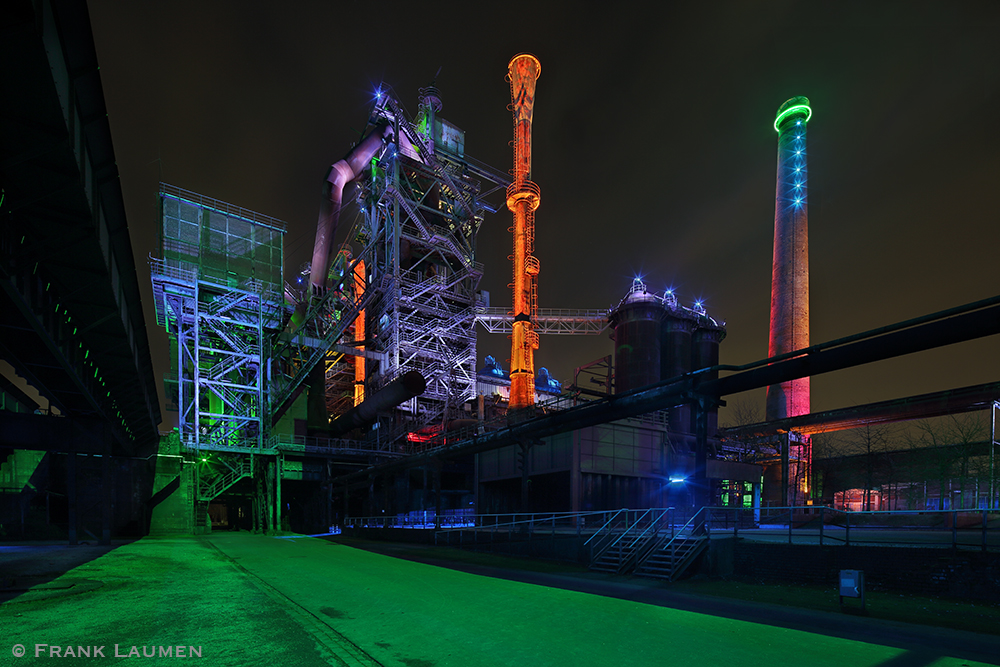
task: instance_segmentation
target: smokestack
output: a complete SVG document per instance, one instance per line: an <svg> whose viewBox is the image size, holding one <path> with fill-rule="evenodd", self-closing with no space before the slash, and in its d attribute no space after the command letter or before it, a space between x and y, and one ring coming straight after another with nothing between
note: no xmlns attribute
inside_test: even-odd
<svg viewBox="0 0 1000 667"><path fill-rule="evenodd" d="M534 236L534 212L540 204L540 189L531 179L531 132L536 80L540 74L540 62L530 54L520 54L512 59L508 66L508 80L510 81L514 124L514 180L507 190L507 207L513 214L513 311L510 408L528 407L534 404L534 380L533 351L538 348L538 335L534 328L537 311L537 276L539 272L539 262L533 254Z"/></svg>
<svg viewBox="0 0 1000 667"><path fill-rule="evenodd" d="M778 110L774 124L778 136L778 148L769 342L769 356L775 356L809 347L808 209L807 205L808 179L806 141L807 123L812 113L808 99L800 96L786 101ZM810 379L806 377L768 387L765 412L768 421L810 413Z"/></svg>

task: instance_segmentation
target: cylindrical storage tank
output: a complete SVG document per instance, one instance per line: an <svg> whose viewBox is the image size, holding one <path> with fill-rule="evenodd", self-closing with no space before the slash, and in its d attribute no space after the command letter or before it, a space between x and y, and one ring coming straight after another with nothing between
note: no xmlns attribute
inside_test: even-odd
<svg viewBox="0 0 1000 667"><path fill-rule="evenodd" d="M725 328L706 316L704 316L692 334L692 370L715 366L719 365L719 347L726 334ZM708 435L713 435L717 432L718 422L718 412L716 407L709 412L708 423ZM718 376L718 370L704 376L715 380Z"/></svg>
<svg viewBox="0 0 1000 667"><path fill-rule="evenodd" d="M629 294L609 316L615 343L615 391L619 394L660 381L661 358L660 353L661 326L665 308L659 298L645 290L645 286L637 280Z"/></svg>
<svg viewBox="0 0 1000 667"><path fill-rule="evenodd" d="M667 308L661 331L661 364L660 376L663 381L692 371L692 332L696 323L680 309ZM691 410L689 405L680 405L669 409L668 416L668 430L679 433L691 433Z"/></svg>
<svg viewBox="0 0 1000 667"><path fill-rule="evenodd" d="M667 310L661 328L661 365L660 376L664 380L682 375L692 370L692 355L691 350L692 332L696 323L671 310Z"/></svg>

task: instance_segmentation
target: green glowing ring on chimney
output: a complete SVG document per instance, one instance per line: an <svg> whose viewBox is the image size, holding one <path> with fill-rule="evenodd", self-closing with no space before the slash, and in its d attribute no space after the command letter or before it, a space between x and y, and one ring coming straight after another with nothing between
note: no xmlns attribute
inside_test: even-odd
<svg viewBox="0 0 1000 667"><path fill-rule="evenodd" d="M808 98L800 96L786 101L778 110L776 118L774 122L774 130L780 133L779 127L784 120L789 117L797 114L806 116L805 121L808 122L811 118L812 112Z"/></svg>

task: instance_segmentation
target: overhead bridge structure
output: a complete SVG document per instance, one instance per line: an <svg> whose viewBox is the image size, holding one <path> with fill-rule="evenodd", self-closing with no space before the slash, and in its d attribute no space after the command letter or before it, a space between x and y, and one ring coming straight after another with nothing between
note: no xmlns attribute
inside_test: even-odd
<svg viewBox="0 0 1000 667"><path fill-rule="evenodd" d="M557 335L598 335L604 333L609 327L608 311L603 310L564 309L538 308L537 313L533 320L534 326L533 330L540 334ZM477 308L475 318L476 322L482 326L487 333L496 334L512 334L514 319L509 310L500 308Z"/></svg>
<svg viewBox="0 0 1000 667"><path fill-rule="evenodd" d="M0 420L0 475L5 481L0 496L0 522L15 536L38 502L67 527L70 542L75 542L79 531L88 531L106 543L114 529L142 522L144 510L130 482L145 479L150 456L156 452L160 414L131 242L86 3L17 1L4 4L4 35L0 43L0 96L3 120L0 129L0 353L6 378ZM37 398L15 387L28 385L38 392Z"/></svg>

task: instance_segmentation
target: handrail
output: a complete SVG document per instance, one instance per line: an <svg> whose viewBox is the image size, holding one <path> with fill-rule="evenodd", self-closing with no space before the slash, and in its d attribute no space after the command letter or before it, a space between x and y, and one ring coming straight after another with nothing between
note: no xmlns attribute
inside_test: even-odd
<svg viewBox="0 0 1000 667"><path fill-rule="evenodd" d="M444 532L451 529L499 530L512 528L516 526L549 523L553 520L563 522L574 519L584 519L593 516L605 516L611 511L563 512L531 513L526 512L499 514L489 514L443 513L438 517L432 509L425 512L417 512L424 517L414 517L403 514L386 516L352 517L345 519L346 526L356 527L361 526L396 527L425 526L437 520L440 525L434 529ZM499 519L511 516L511 521L488 523L484 520L492 517ZM463 510L445 510L445 512L463 512Z"/></svg>
<svg viewBox="0 0 1000 667"><path fill-rule="evenodd" d="M592 562L608 551L617 541L617 539L610 543L608 541L614 539L616 535L615 528L621 525L621 519L619 519L612 525L608 525L606 530L589 548L590 560ZM625 532L629 531L628 520L630 510L624 509L616 513L616 517L624 511ZM619 535L618 539L621 539Z"/></svg>
<svg viewBox="0 0 1000 667"><path fill-rule="evenodd" d="M627 526L625 531L622 534L603 550L604 551L610 550L620 542L631 532L639 526L643 518L652 511L652 509L648 509L640 515L636 517L636 519L631 526ZM633 540L632 544L634 544Z"/></svg>
<svg viewBox="0 0 1000 667"><path fill-rule="evenodd" d="M588 545L589 543L600 535L607 529L609 529L610 525L618 516L622 512L627 512L627 509L618 509L615 513L607 522L586 541L585 540L584 546Z"/></svg>
<svg viewBox="0 0 1000 667"><path fill-rule="evenodd" d="M710 507L701 507L688 521L688 522L673 534L670 540L669 539L659 551L664 551L673 544L674 541L683 536L685 537L684 532L696 519L701 513L711 509ZM709 526L706 521L705 526L707 535L709 531Z"/></svg>
<svg viewBox="0 0 1000 667"><path fill-rule="evenodd" d="M652 508L648 511L653 512L660 511L661 513L659 519L651 521L647 528L640 533L630 544L626 545L626 548L630 548L641 542L649 531L655 528L654 533L658 532L658 527L662 520L672 508Z"/></svg>

